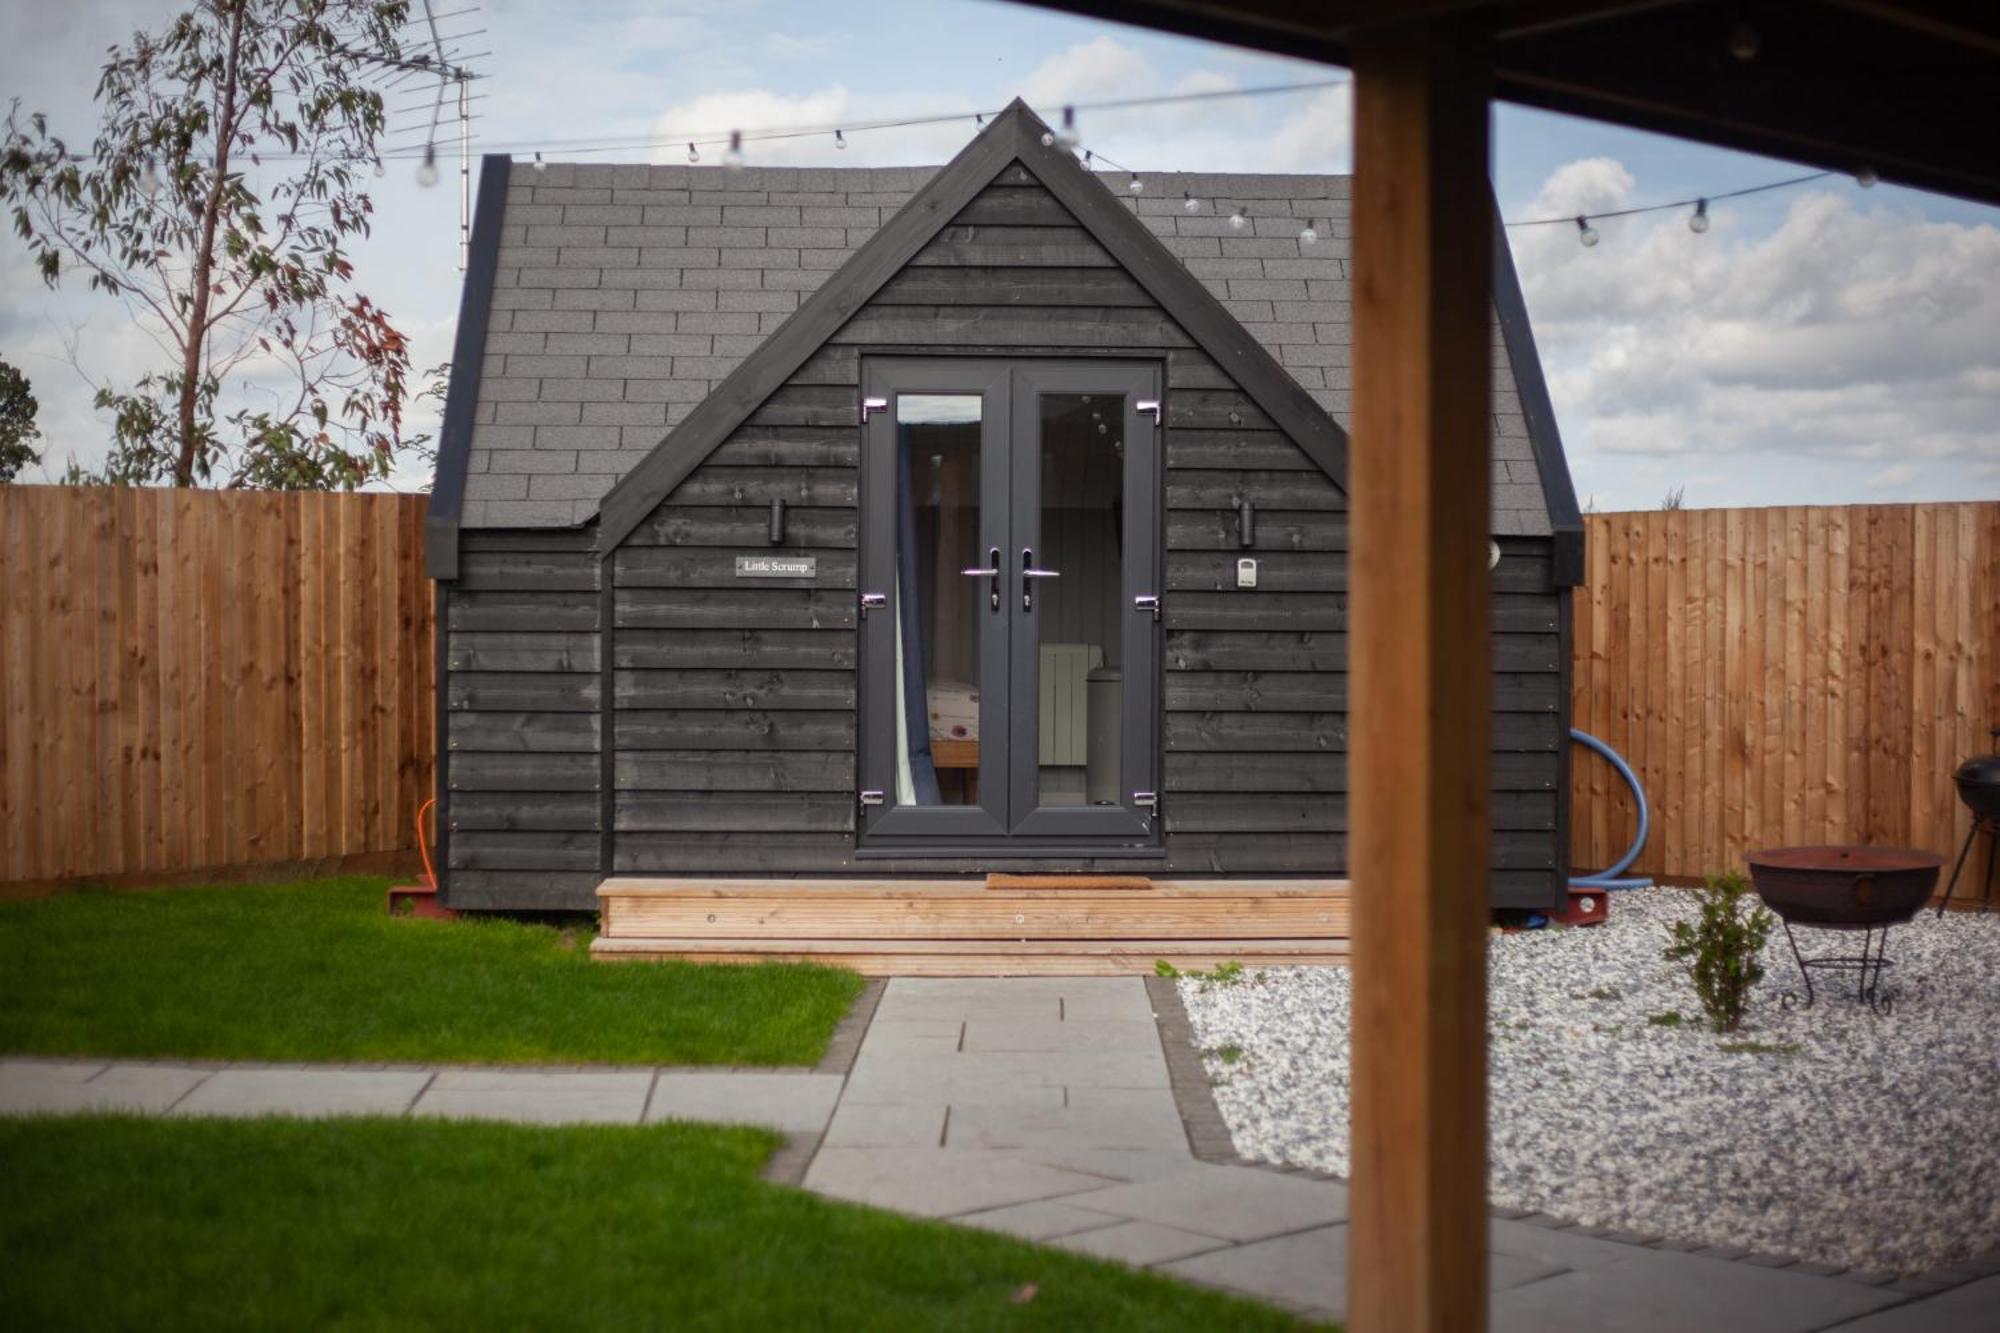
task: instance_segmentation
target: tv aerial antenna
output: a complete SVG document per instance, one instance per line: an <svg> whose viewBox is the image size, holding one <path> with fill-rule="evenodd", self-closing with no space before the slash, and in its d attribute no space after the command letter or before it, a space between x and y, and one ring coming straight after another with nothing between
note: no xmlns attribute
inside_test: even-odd
<svg viewBox="0 0 2000 1333"><path fill-rule="evenodd" d="M394 99L399 105L385 106L387 146L379 156L378 175L388 160L416 160L418 183L427 188L437 182L440 136L450 137L455 120L459 185L459 271L467 269L470 230L472 123L483 116L475 107L486 97L472 86L484 77L474 63L491 56L491 49L479 49L487 35L478 5L467 0L419 0L398 34L403 38L398 56L378 58L385 104Z"/></svg>

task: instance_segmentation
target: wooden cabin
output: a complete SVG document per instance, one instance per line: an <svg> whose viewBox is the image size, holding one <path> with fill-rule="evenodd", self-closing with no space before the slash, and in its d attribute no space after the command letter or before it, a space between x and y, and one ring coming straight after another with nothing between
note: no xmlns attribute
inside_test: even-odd
<svg viewBox="0 0 2000 1333"><path fill-rule="evenodd" d="M1338 955L1346 932L1346 466L1349 340L1346 177L1092 174L1018 101L941 170L484 164L428 536L439 601L439 861L445 902L457 910L605 909L601 954L831 958L875 970L1119 970L1162 958L1272 961ZM1566 892L1569 596L1581 573L1581 522L1511 260L1494 220L1492 903L1552 908Z"/></svg>

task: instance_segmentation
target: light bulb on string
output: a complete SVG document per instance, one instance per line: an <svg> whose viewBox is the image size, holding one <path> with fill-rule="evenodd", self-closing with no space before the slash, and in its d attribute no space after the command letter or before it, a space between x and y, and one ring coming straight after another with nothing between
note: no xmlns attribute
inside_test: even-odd
<svg viewBox="0 0 2000 1333"><path fill-rule="evenodd" d="M1239 207L1232 212L1228 220L1228 224L1232 230L1241 231L1249 225L1249 218L1243 209Z"/></svg>
<svg viewBox="0 0 2000 1333"><path fill-rule="evenodd" d="M1184 191L1183 209L1186 213L1193 214L1199 212L1201 205L1199 200L1188 191Z"/></svg>
<svg viewBox="0 0 2000 1333"><path fill-rule="evenodd" d="M546 164L540 152L534 152L532 168L538 174L546 172Z"/></svg>
<svg viewBox="0 0 2000 1333"><path fill-rule="evenodd" d="M730 145L724 157L724 168L733 171L740 171L748 162L742 146L742 131L732 130L730 136Z"/></svg>
<svg viewBox="0 0 2000 1333"><path fill-rule="evenodd" d="M416 183L422 188L428 189L436 185L439 176L434 145L427 143L423 160L416 174Z"/></svg>
<svg viewBox="0 0 2000 1333"><path fill-rule="evenodd" d="M691 163L700 163L701 157L698 148L693 142L688 142L687 147L688 161Z"/></svg>
<svg viewBox="0 0 2000 1333"><path fill-rule="evenodd" d="M1075 123L1075 109L1073 105L1067 105L1063 108L1062 127L1056 139L1067 149L1074 149L1079 141Z"/></svg>
<svg viewBox="0 0 2000 1333"><path fill-rule="evenodd" d="M1879 181L1879 176L1876 170L1870 165L1864 164L1854 174L1854 180L1859 187L1865 189L1871 188Z"/></svg>
<svg viewBox="0 0 2000 1333"><path fill-rule="evenodd" d="M835 149L844 151L848 146L842 130L836 129L834 137L835 141Z"/></svg>
<svg viewBox="0 0 2000 1333"><path fill-rule="evenodd" d="M1728 39L1728 51L1737 61L1746 62L1754 60L1760 52L1761 40L1756 30L1746 20L1738 19L1731 29Z"/></svg>
<svg viewBox="0 0 2000 1333"><path fill-rule="evenodd" d="M1136 195L1142 192L1144 188L1143 183L1136 173L1132 173L1129 179L1127 188L1129 193Z"/></svg>
<svg viewBox="0 0 2000 1333"><path fill-rule="evenodd" d="M1586 247L1593 247L1597 245L1600 239L1599 233L1591 227L1584 216L1578 216L1575 220L1579 233L1579 238L1582 245Z"/></svg>
<svg viewBox="0 0 2000 1333"><path fill-rule="evenodd" d="M379 157L374 160L373 173L375 177L382 178L386 176L387 172L386 164Z"/></svg>
<svg viewBox="0 0 2000 1333"><path fill-rule="evenodd" d="M156 196L161 187L161 179L156 164L149 156L145 161L137 183L140 193L149 199Z"/></svg>
<svg viewBox="0 0 2000 1333"><path fill-rule="evenodd" d="M1298 238L1301 245L1308 247L1315 245L1319 239L1319 234L1310 219L1301 231Z"/></svg>
<svg viewBox="0 0 2000 1333"><path fill-rule="evenodd" d="M1708 213L1708 201L1704 199L1698 199L1694 213L1689 219L1688 224L1690 230L1696 234L1702 234L1708 232L1710 225L1710 219Z"/></svg>

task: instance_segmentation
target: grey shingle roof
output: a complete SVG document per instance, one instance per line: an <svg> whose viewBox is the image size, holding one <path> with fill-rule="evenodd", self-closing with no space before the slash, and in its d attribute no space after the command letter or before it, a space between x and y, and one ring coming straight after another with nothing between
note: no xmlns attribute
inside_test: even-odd
<svg viewBox="0 0 2000 1333"><path fill-rule="evenodd" d="M550 164L539 170L516 166L508 191L464 501L464 527L558 527L589 520L601 497L934 173L938 168L727 168L678 165ZM1142 194L1130 196L1123 173L1106 179L1156 235L1343 427L1350 417L1349 180L1335 176L1141 173ZM1551 530L1522 408L1495 325L1493 529L1499 534L1544 535ZM1219 200L1244 208L1247 225L1235 229ZM1298 236L1308 220L1321 238L1309 247ZM1184 211L1187 194L1204 201L1199 212Z"/></svg>

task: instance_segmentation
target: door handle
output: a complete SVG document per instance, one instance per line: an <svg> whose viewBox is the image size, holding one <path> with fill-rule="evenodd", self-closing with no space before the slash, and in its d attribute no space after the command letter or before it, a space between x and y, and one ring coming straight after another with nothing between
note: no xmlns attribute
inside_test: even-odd
<svg viewBox="0 0 2000 1333"><path fill-rule="evenodd" d="M1033 607L1033 581L1039 579L1060 578L1060 572L1035 567L1033 549L1025 546L1022 551L1022 598L1024 611L1031 611Z"/></svg>
<svg viewBox="0 0 2000 1333"><path fill-rule="evenodd" d="M985 577L991 580L989 594L990 608L995 611L999 610L1001 603L1001 580L1003 573L1001 566L1001 553L998 547L989 548L988 563L986 567L974 567L961 569L961 575L968 577Z"/></svg>

